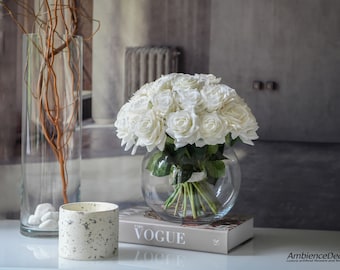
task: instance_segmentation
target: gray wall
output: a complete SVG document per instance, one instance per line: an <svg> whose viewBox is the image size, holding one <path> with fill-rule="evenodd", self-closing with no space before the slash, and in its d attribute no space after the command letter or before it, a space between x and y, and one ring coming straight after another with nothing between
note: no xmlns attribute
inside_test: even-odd
<svg viewBox="0 0 340 270"><path fill-rule="evenodd" d="M180 71L188 73L208 73L209 67L210 8L211 0L165 0L161 1L149 0L103 0L94 2L94 17L101 21L101 30L94 36L93 45L93 91L92 114L94 119L99 123L110 123L124 102L124 89L123 85L124 77L124 56L126 47L141 46L174 46L179 48L181 52L179 67Z"/></svg>
<svg viewBox="0 0 340 270"><path fill-rule="evenodd" d="M234 208L233 212L246 212L254 215L256 226L339 230L340 217L336 209L340 202L339 189L340 162L340 105L340 0L212 0L211 15L210 72L222 77L225 82L236 89L252 109L259 123L259 134L262 141L255 143L255 147L241 147L243 155L241 161L243 180L240 195ZM252 85L254 80L267 81L276 81L280 87L276 90L253 90Z"/></svg>
<svg viewBox="0 0 340 270"><path fill-rule="evenodd" d="M96 34L94 42L93 101L93 117L111 122L123 102L123 74L124 54L126 46L162 45L177 46L182 52L180 66L180 71L188 73L210 72L222 77L224 82L235 88L246 100L255 113L260 125L259 135L265 140L332 142L340 141L340 77L338 73L340 66L339 42L340 38L340 2L336 0L301 0L293 1L271 0L169 0L163 1L141 0L103 0L94 2L94 16L102 21L100 32ZM1 131L0 155L1 159L8 159L13 153L12 145L17 139L17 130L20 125L20 90L17 61L19 39L17 37L16 27L9 18L1 17L1 24L0 99L2 104L0 117L4 127ZM251 88L253 80L269 81L273 80L279 83L279 89L275 91L266 90L258 91Z"/></svg>
<svg viewBox="0 0 340 270"><path fill-rule="evenodd" d="M277 140L328 142L340 142L340 78L339 74L340 66L340 1L336 0L285 0L212 0L210 59L210 72L219 75L229 84L237 89L240 95L244 97L253 110L260 124L259 134L262 139ZM277 91L252 89L253 80L268 81L276 81L280 87Z"/></svg>
<svg viewBox="0 0 340 270"><path fill-rule="evenodd" d="M124 53L127 46L163 45L176 46L181 49L180 71L187 73L212 73L223 78L223 82L235 88L248 103L258 119L260 126L259 134L262 139L267 140L318 142L340 142L340 82L339 30L340 24L340 2L336 0L299 0L295 1L269 0L172 0L160 1L146 0L140 1L132 0L94 1L94 17L102 21L101 31L94 37L93 96L92 110L94 119L98 122L111 123L124 101L123 87ZM252 85L254 80L278 82L278 90L253 90ZM111 61L106 61L109 54Z"/></svg>
<svg viewBox="0 0 340 270"><path fill-rule="evenodd" d="M4 162L8 162L14 158L18 153L16 142L20 139L21 111L21 91L20 68L17 64L18 57L20 53L21 48L18 44L18 35L17 28L8 16L3 16L1 9L0 10L0 121L1 125L0 132L0 163ZM15 8L14 3L9 3L11 7Z"/></svg>
<svg viewBox="0 0 340 270"><path fill-rule="evenodd" d="M182 50L180 71L188 73L210 72L222 77L223 81L236 89L248 103L259 121L261 141L256 143L254 147L241 147L239 151L243 177L241 192L233 211L240 213L248 213L255 216L255 225L259 226L318 229L339 229L340 219L333 208L340 203L338 176L340 172L339 158L339 144L321 144L309 142L340 142L340 97L338 72L340 68L339 40L340 36L340 2L335 0L217 0L183 1L121 0L112 5L112 10L106 7L105 14L117 28L107 29L101 33L110 36L104 43L110 47L109 51L96 50L106 56L111 53L114 68L109 69L108 78L115 78L105 91L109 94L109 105L114 104L109 112L109 120L113 117L123 102L123 54L126 46L163 45L179 46ZM253 80L276 81L280 87L275 91L267 90L257 91L251 88ZM100 17L104 15L104 5L97 3ZM102 88L97 86L94 73L94 93ZM299 141L304 143L286 142L288 141ZM103 62L99 61L98 66L102 66ZM103 69L97 69L101 74ZM275 140L283 142L269 142Z"/></svg>

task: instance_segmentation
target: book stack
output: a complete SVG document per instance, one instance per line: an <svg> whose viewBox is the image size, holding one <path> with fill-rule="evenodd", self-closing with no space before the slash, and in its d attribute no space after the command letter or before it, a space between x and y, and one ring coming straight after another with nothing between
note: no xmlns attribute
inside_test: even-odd
<svg viewBox="0 0 340 270"><path fill-rule="evenodd" d="M253 237L253 217L234 215L228 215L220 221L211 224L199 225L193 225L173 223L161 220L148 207L140 206L120 211L120 216L119 241L122 242L147 245L207 252L226 254L232 249Z"/></svg>

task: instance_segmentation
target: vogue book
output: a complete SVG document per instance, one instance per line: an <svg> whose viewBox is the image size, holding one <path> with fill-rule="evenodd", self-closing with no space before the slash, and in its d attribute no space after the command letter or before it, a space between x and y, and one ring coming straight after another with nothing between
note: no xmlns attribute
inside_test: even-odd
<svg viewBox="0 0 340 270"><path fill-rule="evenodd" d="M129 243L148 245L163 247L183 249L207 252L226 254L232 249L253 237L253 218L248 216L232 215L228 215L223 219L215 223L203 225L188 225L173 223L161 220L147 207L141 206L122 210L120 213L120 218L119 241Z"/></svg>

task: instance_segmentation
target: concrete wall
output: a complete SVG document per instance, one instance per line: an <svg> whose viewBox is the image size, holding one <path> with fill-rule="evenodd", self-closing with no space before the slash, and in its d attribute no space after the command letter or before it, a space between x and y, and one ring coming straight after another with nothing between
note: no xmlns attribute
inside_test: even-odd
<svg viewBox="0 0 340 270"><path fill-rule="evenodd" d="M260 127L259 134L262 139L277 140L328 142L340 142L340 78L339 74L340 66L340 1L334 0L298 0L294 1L272 0L212 0L210 59L210 72L221 76L225 82L238 90L239 94L246 99L258 119ZM252 84L253 80L268 81L276 81L280 87L276 90L252 90Z"/></svg>
<svg viewBox="0 0 340 270"><path fill-rule="evenodd" d="M179 68L181 72L192 73L207 73L209 69L210 10L210 0L165 0L161 1L147 0L103 0L94 2L94 18L101 20L101 29L95 36L93 42L93 91L92 114L97 123L112 123L117 112L124 102L123 74L124 66L124 55L126 47L141 46L174 46L179 48L181 52Z"/></svg>
<svg viewBox="0 0 340 270"><path fill-rule="evenodd" d="M94 2L94 17L101 21L101 29L94 39L93 93L92 114L97 123L111 123L124 101L124 49L129 46L161 45L178 46L181 50L180 71L188 73L210 72L222 77L223 82L235 88L251 107L260 124L259 136L265 140L320 142L340 142L340 90L340 77L337 72L340 68L340 59L339 48L340 2L336 0L301 0L293 1L271 0L174 0L159 1L145 0L107 0ZM275 90L253 90L252 83L257 80L264 82L275 81L279 87Z"/></svg>
<svg viewBox="0 0 340 270"><path fill-rule="evenodd" d="M124 56L125 48L129 46L162 45L177 46L182 52L180 59L180 71L188 73L205 73L210 72L222 77L224 82L235 88L249 104L259 121L261 138L266 140L333 142L340 142L340 90L340 77L337 72L340 68L339 40L340 10L340 2L336 0L300 0L296 1L266 0L166 0L162 1L144 0L103 0L94 2L93 6L94 18L101 20L101 29L95 36L93 42L93 88L92 115L98 122L111 123L124 101L123 85ZM14 131L20 124L20 85L13 85L18 82L17 75L16 57L18 52L15 26L9 18L2 18L1 67L1 99L5 105L1 107L1 120L8 129L2 131L1 138L5 143L0 146L2 156L8 155L7 145L12 145ZM253 80L276 81L280 88L276 91L265 90L257 91L251 88Z"/></svg>
<svg viewBox="0 0 340 270"><path fill-rule="evenodd" d="M18 153L16 144L18 139L20 141L20 131L19 133L21 122L21 91L20 68L17 64L18 56L18 52L21 48L18 43L18 33L15 25L8 16L3 16L1 8L0 10L0 121L1 125L0 132L0 162L8 162L14 158ZM16 8L12 2L8 4L13 8Z"/></svg>

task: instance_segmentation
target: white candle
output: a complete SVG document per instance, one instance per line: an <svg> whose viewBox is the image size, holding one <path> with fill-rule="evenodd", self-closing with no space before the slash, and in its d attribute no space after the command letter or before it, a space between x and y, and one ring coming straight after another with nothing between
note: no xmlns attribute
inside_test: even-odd
<svg viewBox="0 0 340 270"><path fill-rule="evenodd" d="M118 246L119 222L119 208L116 204L101 202L79 202L77 203L71 203L62 205L59 210L59 256L63 258L77 260L98 260L112 257L117 254Z"/></svg>

